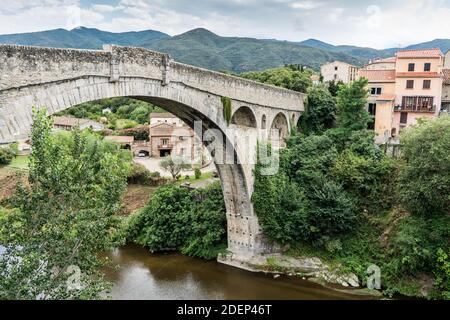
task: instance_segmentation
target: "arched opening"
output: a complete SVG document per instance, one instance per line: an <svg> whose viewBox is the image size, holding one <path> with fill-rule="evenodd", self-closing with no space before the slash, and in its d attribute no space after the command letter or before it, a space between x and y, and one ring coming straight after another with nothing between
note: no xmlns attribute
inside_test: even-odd
<svg viewBox="0 0 450 320"><path fill-rule="evenodd" d="M261 125L261 129L266 129L267 125L267 121L266 117L267 118L265 114L262 116Z"/></svg>
<svg viewBox="0 0 450 320"><path fill-rule="evenodd" d="M139 157L148 157L150 156L150 152L146 150L138 150L137 155Z"/></svg>
<svg viewBox="0 0 450 320"><path fill-rule="evenodd" d="M272 122L270 136L270 140L275 142L278 138L280 147L285 147L286 145L285 140L288 136L288 131L289 129L287 117L282 113L281 112L277 114Z"/></svg>
<svg viewBox="0 0 450 320"><path fill-rule="evenodd" d="M256 128L257 124L256 119L254 114L250 108L245 106L242 106L236 111L234 113L231 120L231 123L235 125Z"/></svg>

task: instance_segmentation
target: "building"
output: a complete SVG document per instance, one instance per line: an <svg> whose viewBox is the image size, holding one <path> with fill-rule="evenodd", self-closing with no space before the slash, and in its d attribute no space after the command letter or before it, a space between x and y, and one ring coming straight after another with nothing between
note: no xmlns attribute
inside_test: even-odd
<svg viewBox="0 0 450 320"><path fill-rule="evenodd" d="M195 134L194 130L186 125L182 120L169 113L152 113L150 116L150 135L151 157L161 158L171 155L181 156L192 161L196 161L208 156L206 155L203 144Z"/></svg>
<svg viewBox="0 0 450 320"><path fill-rule="evenodd" d="M73 131L77 126L81 130L90 128L94 131L100 131L104 129L104 125L100 123L93 120L87 119L82 119L67 117L61 116L63 117L53 117L53 128L56 130Z"/></svg>
<svg viewBox="0 0 450 320"><path fill-rule="evenodd" d="M381 58L370 60L369 64L364 67L365 70L394 70L395 68L396 61L396 57L388 57L390 58L381 59Z"/></svg>
<svg viewBox="0 0 450 320"><path fill-rule="evenodd" d="M391 58L376 60L360 70L358 76L369 80L369 96L367 109L373 115L375 120L371 127L376 131L378 143L385 143L388 139L397 137L399 132L405 127L415 124L419 118L430 118L438 116L441 108L443 84L443 74L444 58L442 52L438 49L421 49L419 50L405 50L397 52L396 56Z"/></svg>
<svg viewBox="0 0 450 320"><path fill-rule="evenodd" d="M171 124L177 127L180 127L185 126L185 123L174 115L170 113L166 112L162 113L151 113L150 116L150 125L154 125L160 123L164 123Z"/></svg>
<svg viewBox="0 0 450 320"><path fill-rule="evenodd" d="M313 84L313 85L317 85L319 84L321 79L320 75L316 74L312 74L311 77L310 77Z"/></svg>
<svg viewBox="0 0 450 320"><path fill-rule="evenodd" d="M450 113L450 69L443 69L443 80L442 99L441 112L443 112ZM447 58L446 56L446 60L447 62ZM449 58L450 60L450 55Z"/></svg>
<svg viewBox="0 0 450 320"><path fill-rule="evenodd" d="M334 61L321 66L321 73L324 82L337 81L341 81L346 84L356 80L358 72L358 68L357 67L347 63L339 61Z"/></svg>

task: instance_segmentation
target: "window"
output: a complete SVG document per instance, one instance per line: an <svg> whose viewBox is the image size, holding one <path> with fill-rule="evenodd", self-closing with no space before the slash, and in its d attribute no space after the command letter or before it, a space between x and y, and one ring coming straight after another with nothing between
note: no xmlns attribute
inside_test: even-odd
<svg viewBox="0 0 450 320"><path fill-rule="evenodd" d="M404 96L402 99L402 109L406 110L417 111L434 111L434 97L426 96Z"/></svg>
<svg viewBox="0 0 450 320"><path fill-rule="evenodd" d="M424 66L424 71L426 72L431 70L431 63L425 63Z"/></svg>
<svg viewBox="0 0 450 320"><path fill-rule="evenodd" d="M334 79L337 80L337 74L334 74Z"/></svg>
<svg viewBox="0 0 450 320"><path fill-rule="evenodd" d="M407 80L406 85L406 89L413 89L414 87L414 80Z"/></svg>
<svg viewBox="0 0 450 320"><path fill-rule="evenodd" d="M169 143L169 139L165 138L163 139L161 139L161 145L163 146L167 146Z"/></svg>
<svg viewBox="0 0 450 320"><path fill-rule="evenodd" d="M375 126L375 122L376 108L376 104L374 103L369 103L368 108L368 112L374 117L368 124L368 129L370 130L374 130Z"/></svg>
<svg viewBox="0 0 450 320"><path fill-rule="evenodd" d="M181 148L180 151L180 156L186 155L185 154L186 148Z"/></svg>
<svg viewBox="0 0 450 320"><path fill-rule="evenodd" d="M400 124L407 124L408 113L404 112L403 111L400 115Z"/></svg>
<svg viewBox="0 0 450 320"><path fill-rule="evenodd" d="M338 66L335 66L335 71L339 70L338 69Z"/></svg>
<svg viewBox="0 0 450 320"><path fill-rule="evenodd" d="M408 70L409 72L413 72L415 69L415 63L409 63L408 66Z"/></svg>
<svg viewBox="0 0 450 320"><path fill-rule="evenodd" d="M380 95L382 92L382 88L380 87L373 87L372 89L371 87L371 91L370 89L372 95Z"/></svg>
<svg viewBox="0 0 450 320"><path fill-rule="evenodd" d="M423 83L423 89L430 89L431 87L431 80L424 80Z"/></svg>

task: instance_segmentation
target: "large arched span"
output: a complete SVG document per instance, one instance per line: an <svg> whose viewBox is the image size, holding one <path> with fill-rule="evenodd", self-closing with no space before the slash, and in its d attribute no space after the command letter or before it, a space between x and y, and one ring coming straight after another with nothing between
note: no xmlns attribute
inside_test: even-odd
<svg viewBox="0 0 450 320"><path fill-rule="evenodd" d="M0 65L0 143L10 142L27 137L32 121L32 107L45 107L50 115L81 103L115 97L130 97L150 102L162 107L180 118L195 130L200 127L205 131L209 130L210 135L208 144L214 144L216 153L215 162L220 176L227 211L228 233L228 249L233 255L233 261L243 261L237 257L245 257L271 250L264 240L250 199L253 186L253 164L239 161L246 158L245 152L256 148L256 143L239 148L228 142L233 139L229 134L228 125L224 117L221 97L229 97L232 101L232 106L245 106L250 110L253 117L247 118L249 114L247 109L237 110L234 121L236 125L233 135L245 135L247 129L240 126L241 122L255 127L255 115L282 113L303 111L304 96L299 93L238 78L174 62L167 55L143 49L109 46L103 51L98 51L8 46L0 46L0 61L7 61ZM232 157L220 157L230 152ZM281 131L287 135L287 130L281 127ZM217 145L218 140L225 142ZM278 121L274 121L277 127Z"/></svg>

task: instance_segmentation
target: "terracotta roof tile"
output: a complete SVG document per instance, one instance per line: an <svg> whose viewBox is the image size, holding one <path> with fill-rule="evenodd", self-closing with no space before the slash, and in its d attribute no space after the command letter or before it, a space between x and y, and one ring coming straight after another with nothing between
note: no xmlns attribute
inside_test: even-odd
<svg viewBox="0 0 450 320"><path fill-rule="evenodd" d="M370 82L374 82L378 81L380 82L391 81L395 81L395 70L365 70L363 69L359 71L359 77L362 78L367 78Z"/></svg>
<svg viewBox="0 0 450 320"><path fill-rule="evenodd" d="M440 57L443 55L440 49L438 48L431 48L433 49L428 49L410 50L406 50L398 51L396 55L397 57L398 58L425 58L436 57Z"/></svg>

